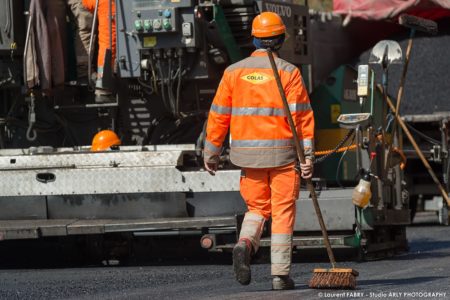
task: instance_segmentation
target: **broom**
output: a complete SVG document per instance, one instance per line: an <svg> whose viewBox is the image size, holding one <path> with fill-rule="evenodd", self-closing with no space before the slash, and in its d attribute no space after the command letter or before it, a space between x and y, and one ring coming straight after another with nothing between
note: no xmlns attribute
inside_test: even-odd
<svg viewBox="0 0 450 300"><path fill-rule="evenodd" d="M309 288L351 289L356 289L356 278L359 274L356 270L350 269L336 268L336 262L332 251L327 232L313 184L311 178L307 180L307 187L310 193L320 226L328 255L331 265L331 269L314 269L313 275L309 283ZM267 48L268 55L270 62L283 104L285 113L287 117L293 136L296 150L299 161L303 164L305 163L305 158L303 150L300 145L299 139L297 135L294 123L282 84L280 79L271 48Z"/></svg>

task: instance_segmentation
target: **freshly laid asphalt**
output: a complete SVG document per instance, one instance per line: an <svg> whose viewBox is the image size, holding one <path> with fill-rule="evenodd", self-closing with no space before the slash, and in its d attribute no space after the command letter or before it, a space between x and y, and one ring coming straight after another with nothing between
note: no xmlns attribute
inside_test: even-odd
<svg viewBox="0 0 450 300"><path fill-rule="evenodd" d="M94 265L55 263L51 256L24 260L13 253L0 257L0 299L260 299L431 299L450 299L450 228L428 223L411 225L407 231L410 248L409 252L388 259L358 263L349 259L339 262L339 266L354 268L360 272L357 289L353 291L312 290L307 287L307 282L311 276L311 269L318 267L327 267L326 261L308 262L307 258L303 258L293 264L292 275L296 282L296 290L277 292L271 290L270 264L260 263L252 265L252 283L248 286L241 286L234 280L230 259L226 256L211 256L206 254L202 257L190 260L189 255L185 259L165 260L156 260L152 263L136 262L127 265L105 266L101 264ZM31 247L28 255L42 255ZM40 264L35 264L36 259Z"/></svg>

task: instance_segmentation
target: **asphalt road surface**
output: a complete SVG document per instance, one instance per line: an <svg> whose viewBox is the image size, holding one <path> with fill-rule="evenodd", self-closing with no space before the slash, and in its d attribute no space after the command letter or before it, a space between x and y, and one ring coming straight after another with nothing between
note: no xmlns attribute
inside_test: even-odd
<svg viewBox="0 0 450 300"><path fill-rule="evenodd" d="M248 286L241 286L234 279L229 257L216 257L205 255L202 259L188 260L167 260L123 266L83 265L67 265L53 262L52 256L38 259L40 263L36 265L28 258L17 258L29 250L31 257L37 253L32 249L24 249L20 255L0 257L0 299L256 299L260 300L267 299L450 299L450 228L431 224L421 224L408 227L408 238L410 242L410 252L388 259L361 263L349 261L340 261L339 266L355 268L360 272L357 289L353 291L310 290L307 286L307 282L311 276L311 270L316 267L328 267L324 261L311 263L302 259L294 263L292 275L296 282L296 290L277 292L271 290L270 266L266 262L252 265L252 283Z"/></svg>

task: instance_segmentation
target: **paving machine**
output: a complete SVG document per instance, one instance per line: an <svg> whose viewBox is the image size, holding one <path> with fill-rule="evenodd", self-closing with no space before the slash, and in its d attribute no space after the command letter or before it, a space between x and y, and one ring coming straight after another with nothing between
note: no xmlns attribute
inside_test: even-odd
<svg viewBox="0 0 450 300"><path fill-rule="evenodd" d="M261 11L268 10L278 12L288 26L288 38L279 55L302 68L306 83L310 88L311 57L309 28L310 18L307 7L274 1L232 0L213 1L201 0L116 0L116 63L108 69L117 70L105 79L115 90L116 102L103 104L95 102L90 82L69 81L48 93L38 87L25 88L23 83L24 67L24 47L29 39L25 14L31 1L1 0L0 5L4 15L0 43L0 226L0 240L34 239L50 237L99 238L118 235L133 238L140 236L198 235L202 247L214 251L229 251L236 241L241 219L246 209L239 193L240 171L229 162L227 144L223 149L220 168L214 178L203 170L202 153L207 115L222 73L227 66L249 55L254 50L250 34L252 20ZM382 96L375 88L373 70L366 64L356 70L348 66L337 68L321 85L310 91L317 127L316 141L317 159L314 178L320 203L333 247L356 249L361 258L372 258L407 249L405 226L410 223L408 197L399 167L401 160L385 164L390 137L386 122L387 108ZM298 200L294 244L297 249L324 247L319 227L308 193L304 190ZM121 137L122 145L116 149L92 153L89 146L95 133L104 128L113 129ZM354 188L360 180L369 181L372 195L368 206L359 209L352 202ZM269 246L270 240L265 236L261 246Z"/></svg>

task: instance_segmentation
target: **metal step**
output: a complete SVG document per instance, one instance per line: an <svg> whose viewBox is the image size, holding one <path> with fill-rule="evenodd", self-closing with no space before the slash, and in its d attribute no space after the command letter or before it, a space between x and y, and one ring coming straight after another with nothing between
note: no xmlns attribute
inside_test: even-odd
<svg viewBox="0 0 450 300"><path fill-rule="evenodd" d="M96 234L114 233L123 232L139 232L150 231L173 230L180 230L208 228L237 227L236 217L232 216L226 216L224 217L208 217L186 218L139 219L119 220L108 220L104 219L90 220L79 220L75 219L61 220L22 220L0 221L0 241L4 240L27 239L37 239L42 237Z"/></svg>

